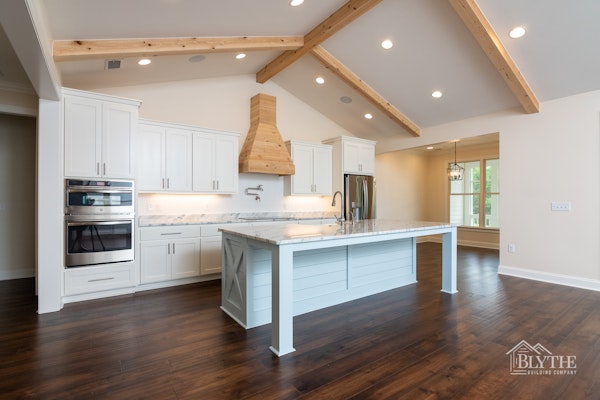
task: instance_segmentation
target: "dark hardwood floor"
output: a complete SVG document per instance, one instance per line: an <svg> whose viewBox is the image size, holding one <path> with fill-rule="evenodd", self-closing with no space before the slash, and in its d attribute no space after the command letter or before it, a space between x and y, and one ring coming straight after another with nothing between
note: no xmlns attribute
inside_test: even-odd
<svg viewBox="0 0 600 400"><path fill-rule="evenodd" d="M425 243L418 246L418 283L294 318L296 351L279 359L270 353L270 325L245 331L220 310L220 281L176 287L101 300L67 304L61 312L37 315L33 279L0 282L0 399L295 399L600 399L600 293L497 275L498 251L459 247L459 294L441 294L441 244ZM533 346L539 342L554 355L576 355L576 375L511 375L508 352L523 339Z"/></svg>

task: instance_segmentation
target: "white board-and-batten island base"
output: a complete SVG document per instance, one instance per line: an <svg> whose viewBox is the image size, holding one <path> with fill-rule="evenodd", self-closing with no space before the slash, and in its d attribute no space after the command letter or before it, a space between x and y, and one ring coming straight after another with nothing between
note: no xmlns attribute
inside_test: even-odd
<svg viewBox="0 0 600 400"><path fill-rule="evenodd" d="M416 221L401 221L374 219L345 224L312 225L285 224L222 228L222 300L221 309L246 329L272 323L272 343L270 350L278 356L293 352L293 316L305 313L411 284L416 282L416 237L442 234L442 292L453 294L457 292L457 227L447 223Z"/></svg>

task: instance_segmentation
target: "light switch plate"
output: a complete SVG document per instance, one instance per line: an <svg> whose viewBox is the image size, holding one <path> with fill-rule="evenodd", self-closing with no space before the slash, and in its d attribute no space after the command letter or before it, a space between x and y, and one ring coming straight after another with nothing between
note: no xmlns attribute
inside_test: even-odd
<svg viewBox="0 0 600 400"><path fill-rule="evenodd" d="M552 202L551 203L551 211L570 211L571 209L571 202L567 201L554 201Z"/></svg>

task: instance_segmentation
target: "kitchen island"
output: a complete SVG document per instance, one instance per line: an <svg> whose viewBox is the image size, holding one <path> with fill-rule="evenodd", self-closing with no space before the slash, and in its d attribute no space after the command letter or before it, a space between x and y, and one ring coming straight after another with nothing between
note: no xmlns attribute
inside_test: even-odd
<svg viewBox="0 0 600 400"><path fill-rule="evenodd" d="M271 351L279 356L293 352L293 316L407 285L416 282L416 237L442 234L442 291L451 294L456 293L456 259L457 233L456 226L446 223L416 221L364 220L356 223L317 225L303 225L291 224L222 228L222 310L247 329L266 324L272 323L272 340Z"/></svg>

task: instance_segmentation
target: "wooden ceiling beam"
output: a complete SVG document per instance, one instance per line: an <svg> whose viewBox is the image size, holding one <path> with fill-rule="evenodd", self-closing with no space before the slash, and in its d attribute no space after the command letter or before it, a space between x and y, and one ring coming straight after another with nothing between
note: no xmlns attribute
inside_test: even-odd
<svg viewBox="0 0 600 400"><path fill-rule="evenodd" d="M539 103L535 95L527 83L493 29L474 0L448 0L449 2L497 70L520 103L526 113L535 113L539 112Z"/></svg>
<svg viewBox="0 0 600 400"><path fill-rule="evenodd" d="M320 46L316 46L311 51L311 55L314 57L329 70L344 81L347 84L359 93L395 122L401 126L412 135L417 137L420 136L420 128L416 125L388 102L374 90L363 81L328 52Z"/></svg>
<svg viewBox="0 0 600 400"><path fill-rule="evenodd" d="M304 39L298 36L287 36L285 37L225 37L203 38L164 38L142 39L108 40L81 40L55 41L53 45L53 57L56 62L86 59L119 58L191 54L210 53L237 52L242 51L294 50L303 47Z"/></svg>
<svg viewBox="0 0 600 400"><path fill-rule="evenodd" d="M350 0L309 32L304 37L304 45L298 49L285 51L259 71L256 75L256 81L259 83L264 83L309 52L315 47L349 24L356 19L381 2L383 0Z"/></svg>

